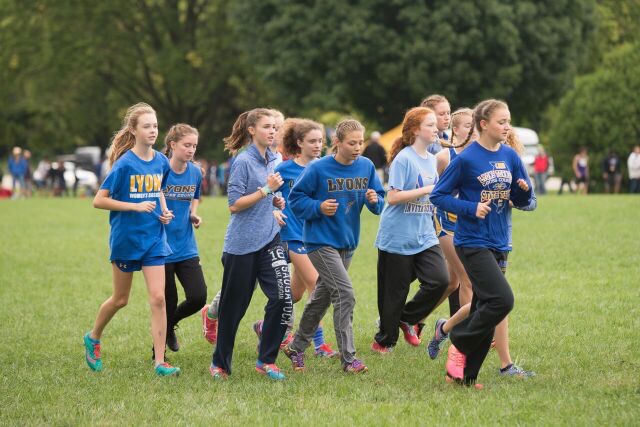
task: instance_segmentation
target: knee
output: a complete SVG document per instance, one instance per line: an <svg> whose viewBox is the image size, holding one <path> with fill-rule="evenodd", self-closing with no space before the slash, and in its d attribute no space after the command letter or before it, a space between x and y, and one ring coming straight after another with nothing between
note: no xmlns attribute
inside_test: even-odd
<svg viewBox="0 0 640 427"><path fill-rule="evenodd" d="M187 300L189 305L197 307L203 307L207 302L207 297L206 293L199 293L201 294L191 295Z"/></svg>
<svg viewBox="0 0 640 427"><path fill-rule="evenodd" d="M501 317L507 316L514 306L514 298L513 294L510 290L504 293L500 297L498 301L498 311Z"/></svg>
<svg viewBox="0 0 640 427"><path fill-rule="evenodd" d="M149 303L152 309L166 309L166 306L165 297L163 293L156 293L149 295Z"/></svg>
<svg viewBox="0 0 640 427"><path fill-rule="evenodd" d="M128 297L124 296L122 297L115 297L112 299L113 305L114 305L116 309L120 309L124 307L128 304Z"/></svg>

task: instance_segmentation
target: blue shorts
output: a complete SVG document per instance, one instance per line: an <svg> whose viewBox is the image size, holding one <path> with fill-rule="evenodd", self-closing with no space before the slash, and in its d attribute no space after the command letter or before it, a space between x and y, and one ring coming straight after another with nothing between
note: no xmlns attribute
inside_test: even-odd
<svg viewBox="0 0 640 427"><path fill-rule="evenodd" d="M289 259L288 252L291 251L298 254L308 254L308 252L303 242L301 241L295 240L291 240L293 241L287 241L283 242L283 246L285 247L287 260L291 261Z"/></svg>
<svg viewBox="0 0 640 427"><path fill-rule="evenodd" d="M444 211L438 208L435 212L433 217L436 234L438 238L446 236L454 236L456 221L457 223L457 215Z"/></svg>
<svg viewBox="0 0 640 427"><path fill-rule="evenodd" d="M119 268L123 272L131 272L140 271L143 266L156 266L165 265L166 256L153 256L151 257L146 257L141 260L112 260L111 262Z"/></svg>

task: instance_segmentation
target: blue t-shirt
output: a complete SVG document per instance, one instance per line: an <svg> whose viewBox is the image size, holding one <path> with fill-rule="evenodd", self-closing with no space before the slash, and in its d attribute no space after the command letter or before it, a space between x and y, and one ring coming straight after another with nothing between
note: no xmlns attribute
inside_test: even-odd
<svg viewBox="0 0 640 427"><path fill-rule="evenodd" d="M242 255L258 251L272 241L278 233L280 228L273 214L273 195L269 194L251 207L231 215L224 241L223 252L235 255ZM240 197L254 193L260 188L267 184L267 176L273 173L274 169L275 154L267 149L263 157L255 145L251 144L236 156L232 163L229 174L228 189L228 205L232 206Z"/></svg>
<svg viewBox="0 0 640 427"><path fill-rule="evenodd" d="M415 201L395 205L391 205L387 202L381 215L380 225L375 243L376 247L386 252L404 255L412 255L423 251L437 244L438 240L435 233L432 217L434 208L426 194ZM403 191L416 189L435 184L438 180L435 155L429 154L426 159L419 156L410 145L399 152L391 164L388 184L389 190L394 189Z"/></svg>
<svg viewBox="0 0 640 427"><path fill-rule="evenodd" d="M376 173L373 163L368 158L358 157L351 165L344 165L336 161L333 155L328 155L309 164L293 187L289 196L289 203L294 215L304 221L303 230L303 241L308 251L312 251L324 246L328 246L337 249L355 249L358 245L360 230L360 213L365 204L372 213L378 215L383 210L384 191ZM320 204L328 199L335 199L339 204L335 216L327 216L321 213ZM365 195L369 187L378 193L378 202L374 205L366 201Z"/></svg>
<svg viewBox="0 0 640 427"><path fill-rule="evenodd" d="M293 186L306 168L299 165L293 160L287 160L278 165L275 169L275 172L279 172L284 182L279 190L286 202L285 208L282 212L288 217L285 219L286 225L281 228L281 237L283 241L303 241L302 234L303 222L293 213L289 204L289 196Z"/></svg>
<svg viewBox="0 0 640 427"><path fill-rule="evenodd" d="M487 248L505 252L510 250L509 243L508 208L510 199L517 208L531 204L531 183L525 168L520 158L514 150L502 144L497 151L489 151L474 141L470 146L457 156L445 170L430 197L433 204L440 208L458 215L454 239L454 246ZM476 218L477 203L492 200L490 213L483 219ZM523 191L517 184L517 179L525 179L529 186L529 191ZM459 191L458 199L452 195L455 190Z"/></svg>
<svg viewBox="0 0 640 427"><path fill-rule="evenodd" d="M165 263L171 263L178 262L198 256L198 250L192 224L190 220L190 210L193 199L199 200L202 175L200 168L193 163L189 162L185 171L179 174L171 170L169 175L164 193L168 209L173 211L174 217L172 221L166 226L167 240L173 254L167 257Z"/></svg>
<svg viewBox="0 0 640 427"><path fill-rule="evenodd" d="M111 260L140 260L144 257L170 256L171 251L167 243L165 228L159 220L161 214L160 195L166 184L170 169L169 162L165 155L155 150L153 159L149 161L142 160L129 149L114 163L113 167L100 188L108 190L111 198L120 201L134 203L148 202L156 202L155 210L151 212L119 211L110 211L110 221L111 231L110 236Z"/></svg>

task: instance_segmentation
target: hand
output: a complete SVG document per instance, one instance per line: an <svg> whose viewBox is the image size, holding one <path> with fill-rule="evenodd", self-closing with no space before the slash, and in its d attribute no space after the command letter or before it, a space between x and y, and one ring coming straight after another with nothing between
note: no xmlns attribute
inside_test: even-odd
<svg viewBox="0 0 640 427"><path fill-rule="evenodd" d="M280 188L284 182L278 171L277 173L271 174L267 177L267 186L274 192Z"/></svg>
<svg viewBox="0 0 640 427"><path fill-rule="evenodd" d="M169 224L174 217L174 215L171 211L167 209L166 211L165 209L159 217L160 222L166 225L167 224Z"/></svg>
<svg viewBox="0 0 640 427"><path fill-rule="evenodd" d="M284 210L286 203L284 198L282 197L275 196L273 199L273 206L280 210Z"/></svg>
<svg viewBox="0 0 640 427"><path fill-rule="evenodd" d="M528 191L529 190L529 186L525 180L521 178L522 179L518 179L517 182L518 186L524 191Z"/></svg>
<svg viewBox="0 0 640 427"><path fill-rule="evenodd" d="M477 204L476 217L483 219L487 216L491 209L489 206L492 202L491 198L489 200Z"/></svg>
<svg viewBox="0 0 640 427"><path fill-rule="evenodd" d="M337 199L328 199L323 202L322 202L320 207L323 214L327 216L331 216L335 215L336 212L339 205L339 203L335 200Z"/></svg>
<svg viewBox="0 0 640 427"><path fill-rule="evenodd" d="M431 184L433 185L428 185L424 187L423 188L425 192L425 195L428 195L432 193L434 188L435 188L435 185Z"/></svg>
<svg viewBox="0 0 640 427"><path fill-rule="evenodd" d="M190 214L190 222L193 224L194 228L198 229L202 222L202 218L197 215L192 214L191 216Z"/></svg>
<svg viewBox="0 0 640 427"><path fill-rule="evenodd" d="M283 220L288 217L281 211L277 210L276 210L272 212L279 226L281 226L281 227L286 225L286 222Z"/></svg>
<svg viewBox="0 0 640 427"><path fill-rule="evenodd" d="M134 211L144 213L144 212L148 213L153 212L156 206L156 202L148 201L144 201L146 202L136 203L135 202Z"/></svg>
<svg viewBox="0 0 640 427"><path fill-rule="evenodd" d="M376 191L372 189L368 189L365 194L367 201L371 204L377 204L378 200L378 196Z"/></svg>

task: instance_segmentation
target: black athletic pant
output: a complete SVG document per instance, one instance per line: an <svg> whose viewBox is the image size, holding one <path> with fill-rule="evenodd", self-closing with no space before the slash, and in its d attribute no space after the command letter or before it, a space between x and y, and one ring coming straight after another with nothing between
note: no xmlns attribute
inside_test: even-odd
<svg viewBox="0 0 640 427"><path fill-rule="evenodd" d="M494 334L495 327L503 320L512 309L514 304L514 297L509 284L504 274L508 252L500 252L485 248L478 248L456 247L456 252L464 266L472 284L473 295L469 317L454 327L450 334L451 341L459 351L466 355L465 380L476 380L482 364L489 350Z"/></svg>
<svg viewBox="0 0 640 427"><path fill-rule="evenodd" d="M380 318L380 328L374 339L382 346L394 346L398 340L399 332L399 322L403 321L412 325L416 324L426 317L433 311L448 285L449 277L445 259L438 244L415 255L405 255L395 254L378 250L378 307ZM411 283L417 278L421 284L412 301L406 302Z"/></svg>
<svg viewBox="0 0 640 427"><path fill-rule="evenodd" d="M293 305L291 296L289 267L278 234L274 240L258 251L243 255L223 253L222 260L224 270L218 316L218 341L213 356L213 364L230 374L234 344L239 324L249 306L257 280L268 301L266 305L258 358L262 363L271 364L275 362L280 346L292 314Z"/></svg>
<svg viewBox="0 0 640 427"><path fill-rule="evenodd" d="M451 317L461 308L459 296L459 291L460 287L458 284L458 286L448 297L450 312L450 317Z"/></svg>
<svg viewBox="0 0 640 427"><path fill-rule="evenodd" d="M207 303L207 288L201 266L199 257L196 257L173 263L165 264L165 292L167 323L168 330L178 323L181 320L199 311ZM175 276L177 276L185 292L185 300L178 306L178 295Z"/></svg>

